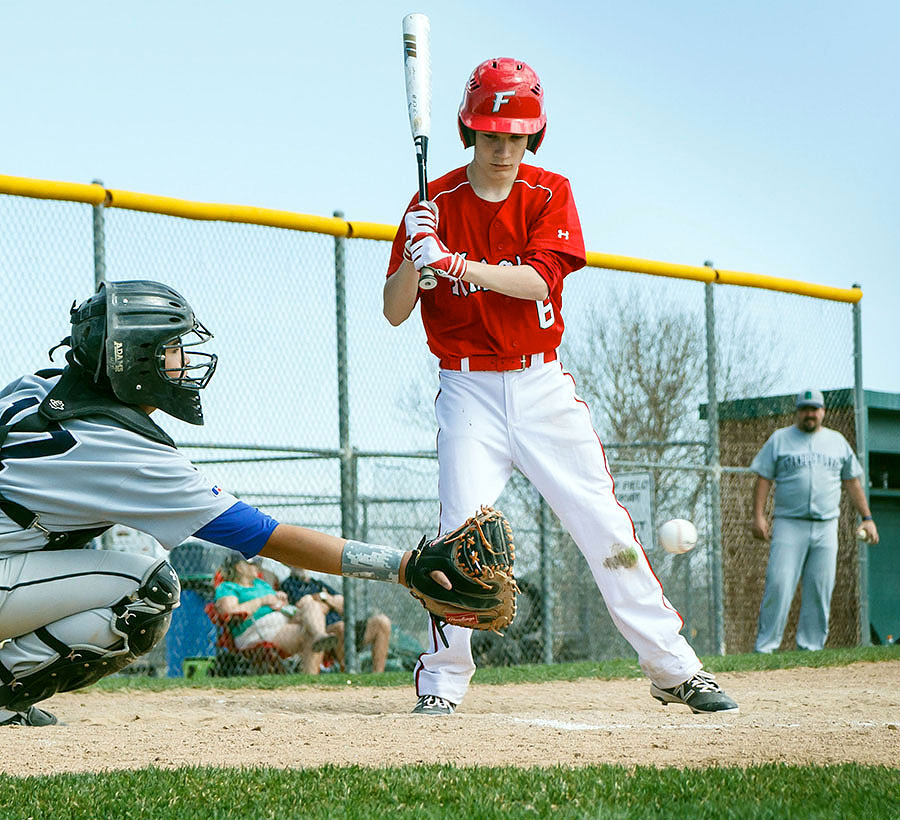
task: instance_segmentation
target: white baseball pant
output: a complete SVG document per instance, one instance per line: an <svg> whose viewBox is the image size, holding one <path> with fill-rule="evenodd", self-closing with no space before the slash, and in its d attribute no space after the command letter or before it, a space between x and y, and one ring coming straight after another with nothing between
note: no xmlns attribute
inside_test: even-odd
<svg viewBox="0 0 900 820"><path fill-rule="evenodd" d="M584 555L614 623L635 650L642 670L658 686L670 688L692 677L703 665L680 632L684 622L667 599L637 539L629 513L614 497L613 483L601 443L592 426L588 406L576 396L574 379L555 361L519 371L477 372L440 371L440 390L434 407L438 424L439 490L441 505L440 532L448 532L459 526L483 504L493 506L516 466L545 498ZM471 630L445 625L449 648L444 647L432 626L429 650L421 656L414 672L417 695L436 695L458 704L463 699L475 669L470 647ZM635 546L639 559L633 568L605 567L603 561L626 546Z"/></svg>

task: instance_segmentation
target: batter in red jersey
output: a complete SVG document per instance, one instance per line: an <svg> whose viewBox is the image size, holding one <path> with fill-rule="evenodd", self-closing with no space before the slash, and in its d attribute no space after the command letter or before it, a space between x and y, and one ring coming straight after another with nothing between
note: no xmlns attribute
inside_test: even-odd
<svg viewBox="0 0 900 820"><path fill-rule="evenodd" d="M523 62L504 57L479 64L468 80L459 113L459 128L464 146L474 148L473 161L429 184L429 203L411 202L393 245L384 295L384 314L394 326L406 321L418 300L430 349L440 361L440 389L436 403L441 533L457 528L483 504L493 505L517 467L545 498L582 551L615 624L637 653L640 665L651 681L651 695L664 703L683 703L697 713L737 711L737 704L724 693L680 633L683 621L668 601L643 552L627 510L617 501L602 445L592 427L588 407L577 397L573 380L556 359L564 325L561 312L564 278L586 264L580 222L567 178L523 163L525 151L537 152L547 128L542 89L536 73ZM470 646L471 630L445 625L448 646L431 629L431 645L416 666L417 714L451 714L463 698L475 669ZM418 290L418 272L427 265L439 276L433 290ZM631 567L611 558L624 551L638 557Z"/></svg>

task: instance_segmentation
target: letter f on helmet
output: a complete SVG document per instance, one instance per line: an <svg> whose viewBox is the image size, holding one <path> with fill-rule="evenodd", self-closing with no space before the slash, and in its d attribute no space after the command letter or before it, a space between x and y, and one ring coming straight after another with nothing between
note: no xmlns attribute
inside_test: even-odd
<svg viewBox="0 0 900 820"><path fill-rule="evenodd" d="M516 92L515 90L510 90L506 91L496 91L494 95L494 102L492 110L492 113L496 113L500 111L500 106L509 102L510 97L515 96Z"/></svg>

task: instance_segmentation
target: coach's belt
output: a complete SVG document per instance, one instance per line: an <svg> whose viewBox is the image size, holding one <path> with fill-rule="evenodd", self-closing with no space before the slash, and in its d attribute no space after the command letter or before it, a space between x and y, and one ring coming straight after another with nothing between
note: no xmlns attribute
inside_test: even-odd
<svg viewBox="0 0 900 820"><path fill-rule="evenodd" d="M535 365L555 361L557 357L556 350L543 353L528 354L520 356L498 356L482 355L459 358L441 358L440 367L444 369L464 372L477 371L520 371Z"/></svg>

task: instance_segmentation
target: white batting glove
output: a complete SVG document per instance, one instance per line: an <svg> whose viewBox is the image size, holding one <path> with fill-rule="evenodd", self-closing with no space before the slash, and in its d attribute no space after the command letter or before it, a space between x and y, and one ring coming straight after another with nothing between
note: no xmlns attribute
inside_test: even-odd
<svg viewBox="0 0 900 820"><path fill-rule="evenodd" d="M411 242L408 238L404 243L403 248L403 253L402 257L404 261L412 262L411 247Z"/></svg>
<svg viewBox="0 0 900 820"><path fill-rule="evenodd" d="M406 214L404 218L404 224L408 239L412 241L421 234L436 233L439 219L438 209L435 203L427 201L422 201L413 206Z"/></svg>
<svg viewBox="0 0 900 820"><path fill-rule="evenodd" d="M467 269L467 263L465 257L458 253L451 252L435 234L431 233L422 235L412 242L410 249L413 263L416 269L420 271L424 267L429 267L439 276L456 281L462 279Z"/></svg>

